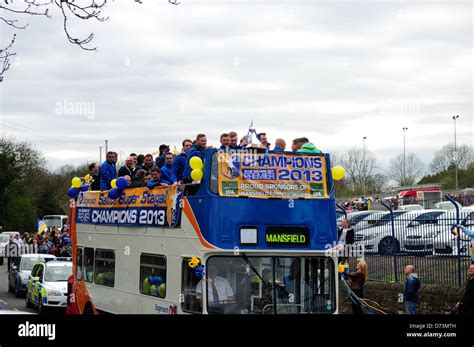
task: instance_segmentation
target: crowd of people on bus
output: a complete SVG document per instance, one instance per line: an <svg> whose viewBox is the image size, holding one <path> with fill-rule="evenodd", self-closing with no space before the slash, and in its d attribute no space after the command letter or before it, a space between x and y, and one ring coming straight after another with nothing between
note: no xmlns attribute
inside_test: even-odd
<svg viewBox="0 0 474 347"><path fill-rule="evenodd" d="M204 160L204 150L215 148L207 145L207 136L201 133L196 136L195 141L188 138L182 141L182 150L175 154L170 151L170 146L165 144L160 145L158 155L154 158L152 154L140 154L132 153L126 158L123 166L117 168L118 156L116 152L110 151L106 153L106 159L102 164L94 163L89 164L89 173L92 177L91 190L111 190L111 182L118 177L125 177L129 183L128 188L146 187L151 188L161 185L168 185L192 183L190 161L194 156ZM273 147L268 141L266 133L257 133L258 144L249 144L247 135L240 139L235 131L220 134L220 145L219 149L227 151L236 151L248 148L259 148L278 153L285 152L287 148L285 139L277 138ZM291 146L291 152L308 153L322 153L319 149L305 137L293 139Z"/></svg>

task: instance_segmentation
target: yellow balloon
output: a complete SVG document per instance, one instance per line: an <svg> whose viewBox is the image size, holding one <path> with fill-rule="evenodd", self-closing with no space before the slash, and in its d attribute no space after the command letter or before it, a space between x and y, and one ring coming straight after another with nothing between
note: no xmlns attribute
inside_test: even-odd
<svg viewBox="0 0 474 347"><path fill-rule="evenodd" d="M194 181L201 181L201 180L203 176L203 171L200 169L194 169L191 173L191 177L193 180Z"/></svg>
<svg viewBox="0 0 474 347"><path fill-rule="evenodd" d="M343 167L339 166L334 166L332 169L332 178L335 180L339 180L343 179L345 175L345 171Z"/></svg>
<svg viewBox="0 0 474 347"><path fill-rule="evenodd" d="M113 188L117 188L116 181L116 179L113 179L111 182L111 187Z"/></svg>
<svg viewBox="0 0 474 347"><path fill-rule="evenodd" d="M71 183L72 187L76 188L80 188L82 184L82 182L80 178L76 177L74 177L71 181Z"/></svg>
<svg viewBox="0 0 474 347"><path fill-rule="evenodd" d="M191 158L189 164L190 162L190 167L193 169L201 170L203 167L203 163L201 159L198 157L196 156Z"/></svg>

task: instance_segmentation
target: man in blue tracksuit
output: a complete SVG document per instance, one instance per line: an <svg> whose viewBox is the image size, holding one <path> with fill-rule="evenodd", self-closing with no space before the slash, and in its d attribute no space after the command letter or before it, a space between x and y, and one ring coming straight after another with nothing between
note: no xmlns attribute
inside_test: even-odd
<svg viewBox="0 0 474 347"><path fill-rule="evenodd" d="M176 177L178 182L182 182L183 180L184 167L185 167L186 154L193 145L192 146L192 141L189 139L185 139L182 143L183 148L181 152L174 158L172 166L173 172Z"/></svg>
<svg viewBox="0 0 474 347"><path fill-rule="evenodd" d="M419 303L418 291L420 287L420 281L415 273L415 269L413 265L407 265L405 269L406 280L403 295L404 303L407 314L416 314Z"/></svg>
<svg viewBox="0 0 474 347"><path fill-rule="evenodd" d="M116 160L116 157L114 152L109 151L106 156L106 161L103 162L100 167L100 190L107 190L111 189L111 181L117 177L117 173L115 164Z"/></svg>
<svg viewBox="0 0 474 347"><path fill-rule="evenodd" d="M169 185L172 185L173 183L177 182L177 178L175 174L174 173L172 166L173 160L173 154L170 152L166 154L164 166L161 169L161 181Z"/></svg>
<svg viewBox="0 0 474 347"><path fill-rule="evenodd" d="M204 161L204 152L206 148L207 143L207 139L205 134L197 134L196 145L194 146L187 152L183 177L184 183L192 183L193 181L191 174L192 170L193 170L190 166L190 160L196 156L200 158Z"/></svg>

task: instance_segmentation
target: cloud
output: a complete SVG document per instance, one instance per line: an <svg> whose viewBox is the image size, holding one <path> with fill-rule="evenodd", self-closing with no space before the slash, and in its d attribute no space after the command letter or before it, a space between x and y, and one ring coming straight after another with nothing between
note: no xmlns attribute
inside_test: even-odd
<svg viewBox="0 0 474 347"><path fill-rule="evenodd" d="M453 140L452 115L458 114L458 142L473 144L472 89L472 4L459 2L447 4L426 2L348 2L332 3L308 1L254 2L247 1L199 2L184 1L177 7L166 2L146 1L141 6L131 1L110 3L105 12L112 18L106 23L73 21L73 29L78 33L95 32L94 44L98 47L98 52L85 52L67 43L58 13L53 13L53 19L30 18L30 29L18 34L16 46L18 57L0 90L1 131L32 142L45 153L51 168L70 163L98 160L99 147L108 139L110 148L123 152L151 152L164 142L179 146L182 139L203 132L208 134L209 142L217 145L220 132L235 130L243 136L252 118L258 130L266 130L272 143L279 136L288 141L305 134L321 148L342 152L353 146L361 146L362 136L368 136L367 143L384 164L401 151L402 145L402 127L408 126L409 149L428 163L436 149Z"/></svg>

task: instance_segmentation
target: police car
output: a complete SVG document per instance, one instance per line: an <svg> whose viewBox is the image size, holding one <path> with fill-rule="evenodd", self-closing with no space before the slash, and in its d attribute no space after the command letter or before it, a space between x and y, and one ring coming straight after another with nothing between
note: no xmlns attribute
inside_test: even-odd
<svg viewBox="0 0 474 347"><path fill-rule="evenodd" d="M67 282L68 278L72 273L72 263L71 258L57 258L41 263L37 263L33 268L29 277L26 295L26 306L28 307L36 306L41 314L46 308L66 308L67 298Z"/></svg>

